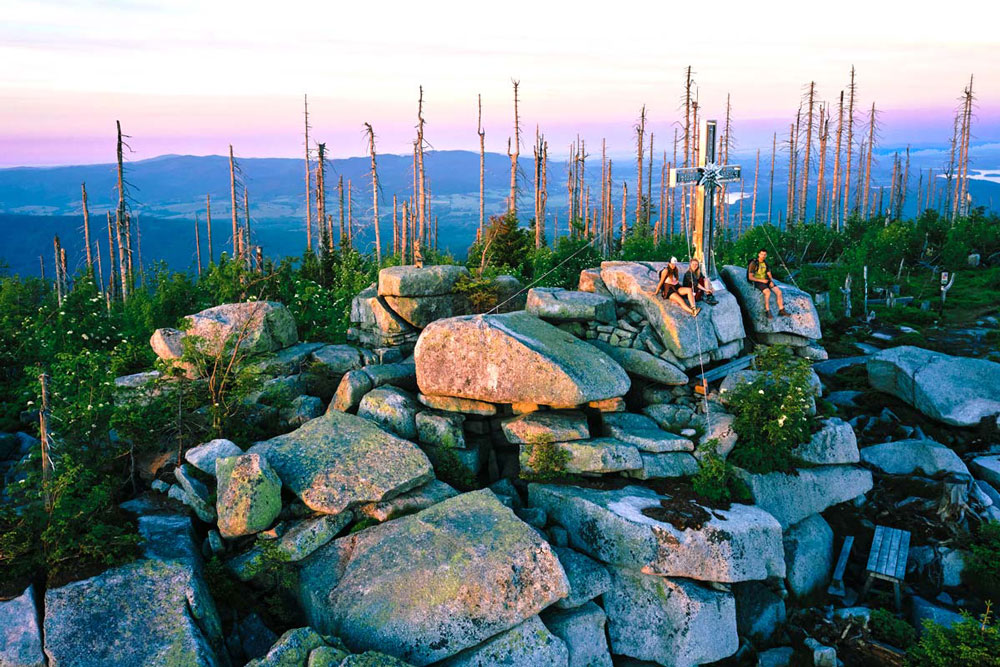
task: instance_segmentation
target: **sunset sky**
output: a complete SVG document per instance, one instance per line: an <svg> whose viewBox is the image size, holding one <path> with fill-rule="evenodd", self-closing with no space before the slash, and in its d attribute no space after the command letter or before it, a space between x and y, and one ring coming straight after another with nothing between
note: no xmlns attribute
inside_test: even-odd
<svg viewBox="0 0 1000 667"><path fill-rule="evenodd" d="M481 92L488 150L504 152L512 123L511 78L521 80L521 123L532 134L537 123L553 146L567 145L578 132L594 147L606 136L612 154L631 153L631 127L644 103L661 148L672 138L686 65L693 65L702 108L721 119L730 93L740 148L770 144L771 131L786 132L806 83L816 81L821 98L834 104L853 64L857 68L859 118L874 101L882 112L883 143L944 144L950 137L952 109L972 73L978 98L976 142L1000 141L1000 2L954 2L931 13L912 3L846 0L838 3L762 2L665 3L449 2L353 2L141 0L3 0L0 13L0 166L108 162L114 159L114 121L120 119L138 159L169 153L222 154L231 142L241 156L299 156L302 152L302 96L309 93L314 139L325 141L335 157L364 154L363 122L373 123L382 153L410 151L419 85L425 86L426 138L435 149L476 149L476 95Z"/></svg>

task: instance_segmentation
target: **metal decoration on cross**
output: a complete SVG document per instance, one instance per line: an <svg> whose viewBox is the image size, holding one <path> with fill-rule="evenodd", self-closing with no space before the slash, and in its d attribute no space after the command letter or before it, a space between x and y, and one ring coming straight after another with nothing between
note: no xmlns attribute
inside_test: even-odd
<svg viewBox="0 0 1000 667"><path fill-rule="evenodd" d="M669 187L688 186L697 188L697 193L692 214L693 226L692 242L696 258L700 261L706 275L710 278L717 277L713 251L715 231L715 208L714 203L716 189L720 184L741 181L741 167L737 165L718 165L715 161L716 120L703 121L700 136L698 167L674 168L670 170Z"/></svg>

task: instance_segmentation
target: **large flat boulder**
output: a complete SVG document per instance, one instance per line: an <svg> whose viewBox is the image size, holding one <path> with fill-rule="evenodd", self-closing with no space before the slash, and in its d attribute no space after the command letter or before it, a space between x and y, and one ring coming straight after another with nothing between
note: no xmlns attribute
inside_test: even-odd
<svg viewBox="0 0 1000 667"><path fill-rule="evenodd" d="M616 314L614 301L611 297L583 291L573 291L557 288L543 288L539 287L528 290L526 310L530 313L543 319L561 321L595 321L607 323L614 323Z"/></svg>
<svg viewBox="0 0 1000 667"><path fill-rule="evenodd" d="M613 359L629 373L659 384L674 386L686 385L689 381L687 374L681 369L669 362L653 355L643 350L614 346L599 340L590 340L589 342Z"/></svg>
<svg viewBox="0 0 1000 667"><path fill-rule="evenodd" d="M531 403L561 407L567 407L624 395L630 386L628 376L622 368L605 354L565 332L523 311L504 314L457 317L433 322L422 332L415 349L417 380L421 393L470 399L495 403Z"/></svg>
<svg viewBox="0 0 1000 667"><path fill-rule="evenodd" d="M401 318L414 327L420 329L425 327L434 320L469 314L467 299L457 294L442 294L431 296L397 296L387 295L383 297L386 305Z"/></svg>
<svg viewBox="0 0 1000 667"><path fill-rule="evenodd" d="M505 419L500 425L508 441L517 444L530 444L545 442L584 440L590 437L586 416L580 411L538 411Z"/></svg>
<svg viewBox="0 0 1000 667"><path fill-rule="evenodd" d="M603 598L612 653L654 662L667 667L685 667L718 661L735 653L739 647L735 604L733 594L711 589L683 579L674 579L624 570L612 570L612 586Z"/></svg>
<svg viewBox="0 0 1000 667"><path fill-rule="evenodd" d="M633 486L607 491L564 485L529 484L530 506L544 508L549 518L565 528L569 534L571 546L603 562L653 574L718 582L730 582L765 579L770 576L784 576L785 572L780 526L776 520L761 509L746 505L732 504L729 510L706 510L704 524L699 528L681 529L645 515L643 509L658 508L664 497L645 487Z"/></svg>
<svg viewBox="0 0 1000 667"><path fill-rule="evenodd" d="M595 439L552 443L551 446L564 454L566 460L561 471L573 474L604 474L623 471L635 471L643 468L643 460L637 448L612 438L593 438ZM534 447L549 446L524 444L520 448L519 460L522 472L540 472L532 468L533 454Z"/></svg>
<svg viewBox="0 0 1000 667"><path fill-rule="evenodd" d="M785 529L783 540L784 544L786 569L786 586L794 597L804 598L823 589L829 582L833 567L834 551L834 535L831 528L821 515L814 514Z"/></svg>
<svg viewBox="0 0 1000 667"><path fill-rule="evenodd" d="M861 459L867 464L884 473L903 475L919 474L932 477L954 473L966 475L970 474L967 466L955 452L946 446L931 440L911 439L884 443L862 448Z"/></svg>
<svg viewBox="0 0 1000 667"><path fill-rule="evenodd" d="M312 628L341 637L353 651L379 650L420 666L452 656L523 623L568 593L568 583L561 564L546 542L487 489L452 497L416 514L389 521L331 542L301 563L299 598Z"/></svg>
<svg viewBox="0 0 1000 667"><path fill-rule="evenodd" d="M984 418L1000 416L1000 363L979 359L952 356L911 346L902 346L884 350L869 357L866 365L870 384L873 388L896 396L932 419L956 426L974 426Z"/></svg>
<svg viewBox="0 0 1000 667"><path fill-rule="evenodd" d="M776 298L772 295L770 304L773 318L768 320L765 315L764 299L762 293L750 284L746 277L747 271L745 267L727 265L722 268L720 275L729 290L736 298L756 334L790 334L798 337L815 340L822 338L822 332L818 312L809 294L791 285L775 281L783 293L783 300L788 316L777 316Z"/></svg>
<svg viewBox="0 0 1000 667"><path fill-rule="evenodd" d="M602 424L606 435L636 447L643 452L653 453L676 452L689 452L694 450L694 443L688 439L663 430L657 424L653 419L644 415L625 412L601 413Z"/></svg>
<svg viewBox="0 0 1000 667"><path fill-rule="evenodd" d="M832 506L855 498L870 491L874 485L871 472L856 466L844 465L797 469L796 474L777 472L762 474L754 474L737 469L737 473L748 486L756 505L776 518L784 529L813 514L819 513Z"/></svg>
<svg viewBox="0 0 1000 667"><path fill-rule="evenodd" d="M570 588L568 596L556 602L555 607L561 609L570 609L579 607L600 596L610 588L610 576L606 567L585 555L567 547L555 547L555 551L562 565L567 576Z"/></svg>
<svg viewBox="0 0 1000 667"><path fill-rule="evenodd" d="M466 267L455 265L439 265L420 267L407 265L384 268L378 273L378 296L419 297L442 295L451 293L459 279L470 275Z"/></svg>
<svg viewBox="0 0 1000 667"><path fill-rule="evenodd" d="M439 663L439 667L482 667L488 665L528 665L542 667L567 667L569 663L569 652L564 641L549 631L538 616L534 616L509 630L492 638L480 645L467 649L456 655Z"/></svg>
<svg viewBox="0 0 1000 667"><path fill-rule="evenodd" d="M702 312L696 317L691 316L673 303L652 294L658 282L659 271L667 265L661 262L632 262L610 261L601 264L601 279L617 302L632 305L640 310L653 328L668 351L681 360L709 354L732 342L742 341L746 336L737 302L721 283L714 284L717 306L702 304ZM724 354L718 358L737 355L740 347L736 346Z"/></svg>
<svg viewBox="0 0 1000 667"><path fill-rule="evenodd" d="M215 649L221 645L222 631L213 600L204 582L187 566L174 562L144 560L111 569L96 577L48 590L45 595L44 647L51 666L97 667L107 665L187 665L208 667L225 663L219 660Z"/></svg>
<svg viewBox="0 0 1000 667"><path fill-rule="evenodd" d="M239 345L240 353L251 354L277 351L292 345L298 341L295 321L286 307L282 303L265 301L223 304L186 317L186 336L201 339L197 347L208 355L218 355L228 346Z"/></svg>
<svg viewBox="0 0 1000 667"><path fill-rule="evenodd" d="M312 420L290 433L255 444L247 452L261 454L276 471L282 483L300 498L305 505L318 512L337 514L354 505L388 499L431 481L434 477L430 462L422 451L414 444L390 434L364 418L332 410L321 417Z"/></svg>
<svg viewBox="0 0 1000 667"><path fill-rule="evenodd" d="M39 625L39 616L35 601L34 586L29 586L22 595L7 601L0 601L0 665L12 667L43 667L47 664L42 649L42 643Z"/></svg>

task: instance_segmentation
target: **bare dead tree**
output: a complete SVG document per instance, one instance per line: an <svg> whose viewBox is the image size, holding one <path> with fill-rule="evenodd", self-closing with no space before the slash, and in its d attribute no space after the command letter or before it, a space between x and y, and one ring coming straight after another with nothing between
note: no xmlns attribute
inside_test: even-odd
<svg viewBox="0 0 1000 667"><path fill-rule="evenodd" d="M844 92L842 89L839 96L837 129L835 147L833 180L831 194L831 211L829 223L839 231L841 227L839 212L840 177L841 167L841 155L844 115Z"/></svg>
<svg viewBox="0 0 1000 667"><path fill-rule="evenodd" d="M86 259L89 274L93 279L93 260L91 247L88 202L86 188L86 183L81 183L82 197L82 203L84 223L84 234L86 250Z"/></svg>
<svg viewBox="0 0 1000 667"><path fill-rule="evenodd" d="M46 512L51 514L53 505L51 487L51 479L54 468L50 455L51 435L49 428L49 419L50 411L48 385L48 375L44 372L39 375L41 397L39 415L39 425L42 472L42 487Z"/></svg>
<svg viewBox="0 0 1000 667"><path fill-rule="evenodd" d="M483 128L481 119L482 115L481 94L477 95L478 103L478 110L477 133L479 138L480 148L479 198L479 225L477 233L477 240L482 241L485 228L485 132Z"/></svg>
<svg viewBox="0 0 1000 667"><path fill-rule="evenodd" d="M97 284L98 292L105 292L101 253L99 239L95 237L95 253L97 268Z"/></svg>
<svg viewBox="0 0 1000 667"><path fill-rule="evenodd" d="M817 178L817 185L815 202L814 221L819 224L824 223L825 203L824 199L825 191L825 175L826 169L827 147L829 136L829 126L828 109L821 103L819 109L819 126L818 130L819 152L819 162Z"/></svg>
<svg viewBox="0 0 1000 667"><path fill-rule="evenodd" d="M646 172L647 176L646 189L646 204L647 208L646 217L646 223L647 227L652 223L652 195L651 191L652 185L653 158L654 152L654 134L651 130L649 136L648 167ZM658 212L662 215L662 209Z"/></svg>
<svg viewBox="0 0 1000 667"><path fill-rule="evenodd" d="M659 213L657 222L654 231L654 242L659 243L664 234L665 224L669 216L666 199L666 183L667 173L671 166L668 161L666 151L664 150L661 165L660 194L659 199Z"/></svg>
<svg viewBox="0 0 1000 667"><path fill-rule="evenodd" d="M245 256L245 262L248 269L251 268L251 264L252 260L250 250L252 246L251 233L251 226L250 213L248 199L248 189L244 184L243 191L243 201L245 225L245 243L242 244Z"/></svg>
<svg viewBox="0 0 1000 667"><path fill-rule="evenodd" d="M810 82L806 99L806 108L807 112L806 123L806 138L804 152L803 168L800 199L799 204L798 220L805 221L807 212L807 198L809 187L812 133L814 120L815 82Z"/></svg>
<svg viewBox="0 0 1000 667"><path fill-rule="evenodd" d="M396 255L399 251L399 242L398 211L397 195L394 192L393 197L392 228L393 232L392 244L393 255Z"/></svg>
<svg viewBox="0 0 1000 667"><path fill-rule="evenodd" d="M847 159L844 181L843 210L842 220L846 222L850 202L853 150L854 145L853 141L854 109L856 91L855 72L853 64L851 68L850 82L848 88L847 141L845 154Z"/></svg>
<svg viewBox="0 0 1000 667"><path fill-rule="evenodd" d="M636 132L637 162L637 178L636 195L635 218L637 225L642 218L643 169L644 159L646 111L645 105L643 105L640 112L640 116L638 122L634 128Z"/></svg>
<svg viewBox="0 0 1000 667"><path fill-rule="evenodd" d="M61 307L64 299L64 282L61 267L61 247L58 235L53 236L55 275L54 285L56 290L58 307Z"/></svg>
<svg viewBox="0 0 1000 667"><path fill-rule="evenodd" d="M540 220L542 228L542 234L543 242L545 239L545 226L548 194L547 183L547 178L548 168L547 161L548 145L543 134L541 143L542 151L541 182L540 203Z"/></svg>
<svg viewBox="0 0 1000 667"><path fill-rule="evenodd" d="M776 133L773 133L772 148L772 152L770 164L769 185L768 210L768 224L771 224L773 219L772 215L773 205L774 179L775 171L776 149Z"/></svg>
<svg viewBox="0 0 1000 667"><path fill-rule="evenodd" d="M202 265L201 258L201 251L200 240L199 223L197 213L195 213L194 220L195 243L196 253L196 258L197 274L200 278Z"/></svg>
<svg viewBox="0 0 1000 667"><path fill-rule="evenodd" d="M311 198L312 186L312 182L310 161L309 124L308 97L304 94L304 124L305 146L305 181L306 213L307 251L312 252L312 203ZM323 219L319 218L317 222L320 227L323 223Z"/></svg>
<svg viewBox="0 0 1000 667"><path fill-rule="evenodd" d="M756 152L753 189L752 194L752 200L750 225L752 228L755 224L756 216L757 194L759 167L760 150L759 147Z"/></svg>
<svg viewBox="0 0 1000 667"><path fill-rule="evenodd" d="M908 197L908 193L910 174L910 146L907 145L905 153L905 163L901 185L897 210L897 218L902 218L906 201Z"/></svg>
<svg viewBox="0 0 1000 667"><path fill-rule="evenodd" d="M533 173L534 197L535 245L536 248L542 248L544 237L544 223L541 218L540 205L541 173L541 153L542 151L540 133L538 125L536 125L536 132L535 141L533 147Z"/></svg>
<svg viewBox="0 0 1000 667"><path fill-rule="evenodd" d="M868 142L867 159L865 169L865 178L864 195L862 209L865 215L869 215L868 207L871 183L871 173L877 128L877 114L875 104L873 102L869 118L869 125Z"/></svg>
<svg viewBox="0 0 1000 667"><path fill-rule="evenodd" d="M791 223L794 217L794 202L795 198L794 194L795 152L795 140L796 124L790 124L788 145L789 151L788 181L786 197L787 197L786 216L789 223Z"/></svg>
<svg viewBox="0 0 1000 667"><path fill-rule="evenodd" d="M424 244L425 240L425 231L426 209L427 200L426 197L426 185L424 165L424 120L422 110L423 97L422 84L419 88L417 138L417 147L419 175L419 198L418 202L419 228L415 243L418 247ZM349 223L349 237L352 237L351 227ZM350 181L347 188L350 190Z"/></svg>
<svg viewBox="0 0 1000 667"><path fill-rule="evenodd" d="M345 241L348 237L347 234L345 218L345 204L343 180L343 176L339 174L338 179L339 220L339 246L342 250L345 246ZM332 229L330 232L330 243L332 248Z"/></svg>
<svg viewBox="0 0 1000 667"><path fill-rule="evenodd" d="M107 210L108 251L109 255L109 271L108 294L111 299L114 299L117 288L115 247L111 212Z"/></svg>
<svg viewBox="0 0 1000 667"><path fill-rule="evenodd" d="M127 275L127 261L125 257L125 249L122 234L123 227L126 223L126 205L123 170L123 148L124 144L120 121L116 121L117 133L117 181L118 201L116 217L117 238L119 257L119 267L121 282L121 298L123 302L127 300L128 296L129 275Z"/></svg>
<svg viewBox="0 0 1000 667"><path fill-rule="evenodd" d="M229 149L230 184L231 206L232 237L233 241L233 259L241 258L241 252L240 243L241 235L239 229L236 180L236 172L234 155L232 146L230 143Z"/></svg>
<svg viewBox="0 0 1000 667"><path fill-rule="evenodd" d="M326 160L326 143L317 143L317 162L315 174L317 220L318 226L323 226L325 221L327 221L326 206L326 191L325 182ZM326 236L325 243L320 242L325 252L330 252L333 247L333 242L332 235L328 229L323 236Z"/></svg>
<svg viewBox="0 0 1000 667"><path fill-rule="evenodd" d="M373 218L376 252L376 260L379 265L381 264L381 244L379 214L379 186L377 173L376 158L375 136L372 127L369 123L365 123L365 127L368 135L368 148L371 159L372 189L373 191Z"/></svg>
<svg viewBox="0 0 1000 667"><path fill-rule="evenodd" d="M353 191L351 179L348 179L347 186L347 221L348 243L349 247L354 248L354 229L353 206L353 202L352 195Z"/></svg>
<svg viewBox="0 0 1000 667"><path fill-rule="evenodd" d="M408 232L410 227L410 221L409 204L407 200L404 200L402 210L401 243L401 264L407 265L409 256L409 236Z"/></svg>
<svg viewBox="0 0 1000 667"><path fill-rule="evenodd" d="M206 223L208 252L210 266L214 261L212 237L211 206L210 194L206 194L206 213L207 219Z"/></svg>

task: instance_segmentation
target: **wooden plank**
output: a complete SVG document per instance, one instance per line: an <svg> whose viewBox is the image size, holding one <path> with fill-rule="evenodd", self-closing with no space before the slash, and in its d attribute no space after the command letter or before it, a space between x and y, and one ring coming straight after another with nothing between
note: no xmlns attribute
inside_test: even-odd
<svg viewBox="0 0 1000 667"><path fill-rule="evenodd" d="M836 581L842 581L845 569L854 540L854 536L846 536L844 542L834 571L833 580Z"/></svg>
<svg viewBox="0 0 1000 667"><path fill-rule="evenodd" d="M878 561L881 544L883 540L883 536L886 528L882 526L876 526L876 529L873 538L868 560L866 567L866 571L875 571L877 570L876 566Z"/></svg>
<svg viewBox="0 0 1000 667"><path fill-rule="evenodd" d="M694 381L699 383L704 381L711 382L723 377L737 370L742 370L749 367L756 355L746 355L748 356L738 358L725 364L698 374L694 375Z"/></svg>
<svg viewBox="0 0 1000 667"><path fill-rule="evenodd" d="M889 565L889 558L892 554L894 545L897 550L899 547L899 532L892 528L886 528L882 538L882 545L875 570L880 574L884 575ZM897 562L893 561L893 573Z"/></svg>
<svg viewBox="0 0 1000 667"><path fill-rule="evenodd" d="M884 566L881 571L885 575L891 577L895 575L896 566L899 554L899 548L902 538L903 531L896 529L892 529L892 538L890 542L890 549Z"/></svg>
<svg viewBox="0 0 1000 667"><path fill-rule="evenodd" d="M896 578L902 581L905 577L906 568L908 557L909 544L911 535L909 531L903 531L903 535L900 547L900 554L897 561L896 574Z"/></svg>

